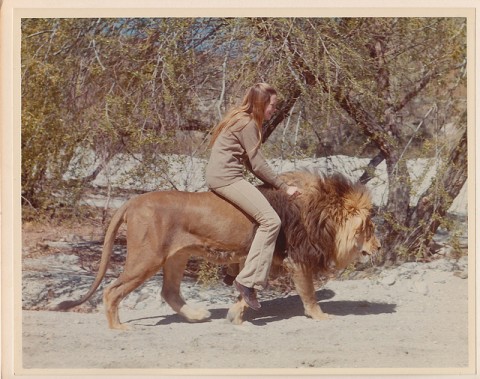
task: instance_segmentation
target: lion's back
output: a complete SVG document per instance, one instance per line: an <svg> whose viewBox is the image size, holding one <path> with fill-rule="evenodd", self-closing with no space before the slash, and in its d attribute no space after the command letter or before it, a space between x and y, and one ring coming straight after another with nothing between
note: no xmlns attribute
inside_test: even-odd
<svg viewBox="0 0 480 379"><path fill-rule="evenodd" d="M236 207L212 192L159 191L142 194L130 200L125 217L129 228L142 229L149 225L154 228L170 229L172 233L181 231L198 236L204 236L213 239L217 238L224 239L227 235L231 239L242 241L250 240L253 226L252 221Z"/></svg>
<svg viewBox="0 0 480 379"><path fill-rule="evenodd" d="M203 212L207 212L211 209L215 208L216 199L214 194L210 192L189 192L173 190L163 191L150 192L142 194L130 199L127 205L126 217L127 222L135 218L142 218L145 220L152 220L157 218L161 215L163 219L170 216L178 218L187 215L191 215L201 209Z"/></svg>

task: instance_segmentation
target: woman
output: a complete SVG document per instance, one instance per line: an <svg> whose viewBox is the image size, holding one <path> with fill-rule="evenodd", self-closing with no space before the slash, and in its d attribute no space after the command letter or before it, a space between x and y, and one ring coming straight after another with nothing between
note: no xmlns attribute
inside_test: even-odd
<svg viewBox="0 0 480 379"><path fill-rule="evenodd" d="M272 87L265 83L259 83L248 89L241 105L233 108L224 118L213 131L211 143L212 151L206 171L206 180L209 188L239 207L246 213L255 219L259 225L248 254L244 267L234 280L234 284L250 308L257 310L261 307L256 296L256 289L262 289L266 287L274 250L276 239L280 230L281 223L280 219L267 200L256 187L243 178L243 172L245 165L256 176L263 181L291 195L299 194L297 187L289 186L276 176L269 166L260 150L262 138L262 124L264 120L269 120L275 111L277 93Z"/></svg>

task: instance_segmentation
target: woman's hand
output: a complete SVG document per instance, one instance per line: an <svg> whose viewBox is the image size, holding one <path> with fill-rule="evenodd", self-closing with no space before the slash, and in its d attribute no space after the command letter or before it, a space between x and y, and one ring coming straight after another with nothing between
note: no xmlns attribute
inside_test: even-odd
<svg viewBox="0 0 480 379"><path fill-rule="evenodd" d="M290 196L294 198L301 194L300 190L295 186L288 186L286 190L286 193Z"/></svg>

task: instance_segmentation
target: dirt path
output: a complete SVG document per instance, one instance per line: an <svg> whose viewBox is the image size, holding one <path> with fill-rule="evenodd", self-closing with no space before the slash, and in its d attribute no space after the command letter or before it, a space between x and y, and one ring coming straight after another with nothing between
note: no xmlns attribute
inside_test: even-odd
<svg viewBox="0 0 480 379"><path fill-rule="evenodd" d="M334 317L326 321L314 321L303 316L302 303L297 295L264 299L260 312L248 311L245 323L237 327L226 323L225 316L234 296L229 287L221 286L205 291L186 281L181 289L189 302L201 299L200 304L210 309L212 317L209 322L193 324L185 322L157 299L149 296L121 307L121 319L132 327L133 331L121 332L108 330L103 312L91 313L32 311L23 311L23 368L102 369L137 369L253 369L254 374L266 369L315 369L320 374L326 369L391 368L431 368L431 374L447 368L459 373L469 366L468 342L468 299L467 256L458 260L441 259L427 264L407 264L381 273L372 278L357 280L331 281L316 293L323 310ZM158 283L151 283L158 289Z"/></svg>

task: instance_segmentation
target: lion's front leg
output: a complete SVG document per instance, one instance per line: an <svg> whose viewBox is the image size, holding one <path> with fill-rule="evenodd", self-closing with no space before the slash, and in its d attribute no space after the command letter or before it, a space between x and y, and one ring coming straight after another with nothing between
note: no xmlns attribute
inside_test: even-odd
<svg viewBox="0 0 480 379"><path fill-rule="evenodd" d="M244 313L246 309L248 306L243 298L241 298L232 306L230 308L227 315L227 320L233 324L238 325L242 324L243 320Z"/></svg>
<svg viewBox="0 0 480 379"><path fill-rule="evenodd" d="M312 272L307 267L303 267L293 264L289 268L292 273L292 277L297 291L303 303L305 315L316 320L323 320L329 318L329 315L322 311L318 303L316 298Z"/></svg>

